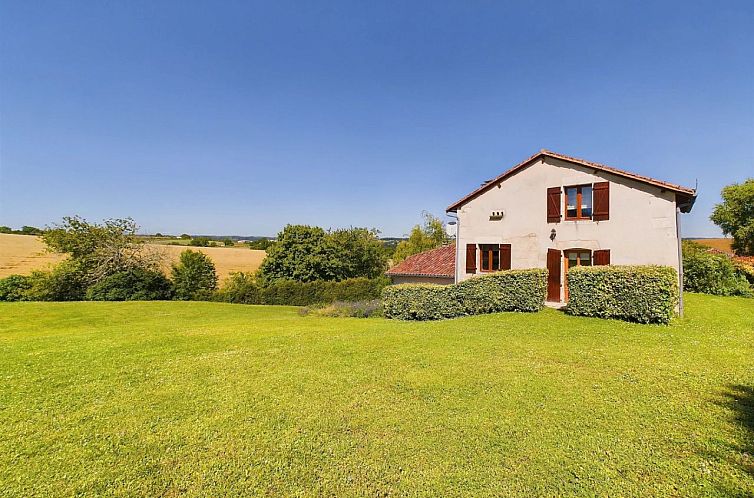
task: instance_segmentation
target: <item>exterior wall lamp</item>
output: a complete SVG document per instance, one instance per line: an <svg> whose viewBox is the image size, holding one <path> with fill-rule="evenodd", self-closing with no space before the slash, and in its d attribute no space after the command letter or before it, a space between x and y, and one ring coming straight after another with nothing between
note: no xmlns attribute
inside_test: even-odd
<svg viewBox="0 0 754 498"><path fill-rule="evenodd" d="M550 240L553 241L555 240L556 236L556 230L553 228L550 233Z"/></svg>

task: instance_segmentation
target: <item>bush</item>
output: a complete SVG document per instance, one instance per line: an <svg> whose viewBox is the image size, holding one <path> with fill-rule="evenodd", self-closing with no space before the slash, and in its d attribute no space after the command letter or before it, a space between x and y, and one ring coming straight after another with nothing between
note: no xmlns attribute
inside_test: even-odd
<svg viewBox="0 0 754 498"><path fill-rule="evenodd" d="M719 254L703 251L688 250L684 245L683 263L684 267L684 289L688 291L725 296L752 296L752 291L744 272L737 269L730 257L724 254Z"/></svg>
<svg viewBox="0 0 754 498"><path fill-rule="evenodd" d="M387 287L383 292L383 303L384 315L388 318L408 320L434 320L466 315L471 315L509 311L534 312L542 309L546 295L547 277L547 269L528 269L526 270L508 270L469 279L458 284L445 286L421 284L404 284Z"/></svg>
<svg viewBox="0 0 754 498"><path fill-rule="evenodd" d="M172 299L174 291L172 282L163 274L159 272L141 269L135 269L130 271L119 272L106 277L88 289L86 296L88 300L103 301L154 300L167 300Z"/></svg>
<svg viewBox="0 0 754 498"><path fill-rule="evenodd" d="M40 271L33 272L29 278L31 286L26 293L25 300L34 301L80 301L85 299L87 284L87 274L80 264L73 260L67 260L58 264L53 270L48 272Z"/></svg>
<svg viewBox="0 0 754 498"><path fill-rule="evenodd" d="M213 245L209 238L205 237L196 237L198 238L194 238L189 241L188 245L196 247L208 247L212 245Z"/></svg>
<svg viewBox="0 0 754 498"><path fill-rule="evenodd" d="M13 301L19 301L26 300L26 295L32 286L31 278L27 276L17 275L11 275L0 280L0 301L4 301L8 302Z"/></svg>
<svg viewBox="0 0 754 498"><path fill-rule="evenodd" d="M338 282L327 281L299 282L288 280L281 280L261 286L250 274L233 273L226 284L218 294L218 299L226 302L246 304L261 304L305 306L315 304L327 304L336 301L361 301L379 298L382 289L388 284L388 280L384 278L375 279L359 278L349 279Z"/></svg>
<svg viewBox="0 0 754 498"><path fill-rule="evenodd" d="M175 294L178 299L185 300L202 300L209 299L212 293L217 287L218 280L214 264L208 256L198 251L186 250L181 253L179 263L172 266L172 275L175 288Z"/></svg>
<svg viewBox="0 0 754 498"><path fill-rule="evenodd" d="M678 276L674 268L660 266L580 266L569 270L567 275L568 281L569 301L565 311L573 315L618 319L643 323L668 323L674 314L675 308L678 302Z"/></svg>

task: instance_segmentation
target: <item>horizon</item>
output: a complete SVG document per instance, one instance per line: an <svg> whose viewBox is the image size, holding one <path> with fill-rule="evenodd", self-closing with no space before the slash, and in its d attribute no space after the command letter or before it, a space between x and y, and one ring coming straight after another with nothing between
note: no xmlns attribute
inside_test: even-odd
<svg viewBox="0 0 754 498"><path fill-rule="evenodd" d="M643 5L542 3L534 6L454 3L357 5L337 2L324 5L191 2L34 5L6 2L0 6L0 225L44 227L76 214L91 220L132 217L147 233L250 233L273 238L287 224L377 228L383 238L404 238L426 210L446 221L445 207L542 148L689 187L699 184L696 206L681 222L683 238L719 238L723 234L708 218L723 186L754 177L754 4L749 2Z"/></svg>

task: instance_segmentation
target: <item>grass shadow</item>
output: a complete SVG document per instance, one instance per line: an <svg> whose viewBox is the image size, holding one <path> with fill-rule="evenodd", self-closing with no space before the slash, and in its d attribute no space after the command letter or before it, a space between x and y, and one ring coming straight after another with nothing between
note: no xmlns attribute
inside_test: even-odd
<svg viewBox="0 0 754 498"><path fill-rule="evenodd" d="M741 453L750 456L742 464L743 468L750 476L754 477L754 461L751 457L754 453L754 387L742 385L729 385L727 390L724 394L727 398L725 404L734 414L734 421L739 424L745 435L744 443L737 448Z"/></svg>

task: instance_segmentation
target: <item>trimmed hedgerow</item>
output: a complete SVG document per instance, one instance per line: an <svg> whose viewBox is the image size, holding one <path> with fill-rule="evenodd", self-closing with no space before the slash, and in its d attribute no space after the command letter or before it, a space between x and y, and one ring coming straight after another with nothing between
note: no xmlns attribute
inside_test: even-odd
<svg viewBox="0 0 754 498"><path fill-rule="evenodd" d="M526 270L510 270L473 278L457 284L444 286L421 284L404 284L386 287L382 294L384 317L405 320L435 320L461 316L510 311L532 312L541 310L544 305L547 282L547 271L543 269L528 269Z"/></svg>
<svg viewBox="0 0 754 498"><path fill-rule="evenodd" d="M377 299L389 281L385 278L372 279L361 277L337 281L324 281L300 282L288 280L281 280L265 285L260 285L251 274L235 273L228 280L226 284L216 295L217 300L233 303L246 304L262 304L306 306L316 304L327 304L337 301L359 301Z"/></svg>
<svg viewBox="0 0 754 498"><path fill-rule="evenodd" d="M678 302L678 276L674 268L662 266L610 266L581 266L569 270L567 275L568 281L569 300L566 310L569 314L605 318L612 318L642 323L660 323L667 324L673 316Z"/></svg>

